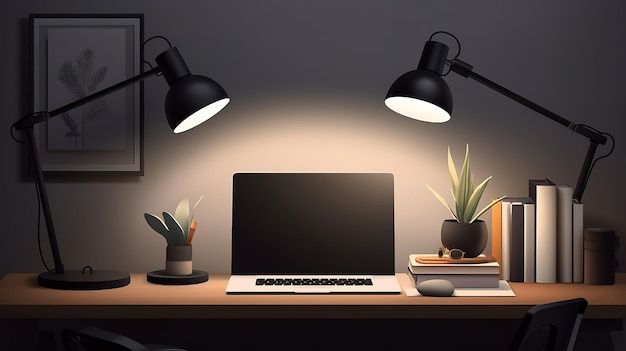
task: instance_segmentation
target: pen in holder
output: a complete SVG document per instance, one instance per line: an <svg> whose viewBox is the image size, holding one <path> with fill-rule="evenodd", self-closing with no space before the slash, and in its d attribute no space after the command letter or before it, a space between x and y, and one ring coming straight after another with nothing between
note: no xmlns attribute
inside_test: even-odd
<svg viewBox="0 0 626 351"><path fill-rule="evenodd" d="M182 200L177 207L174 216L167 212L163 212L163 220L157 216L147 213L143 214L146 221L150 227L165 238L167 242L165 270L152 271L147 274L147 280L153 283L173 285L201 283L208 280L208 273L206 272L193 269L192 258L192 247L191 243L196 229L197 224L193 219L193 215L196 207L202 198L201 196L194 206L191 212L189 210L189 203L187 199Z"/></svg>

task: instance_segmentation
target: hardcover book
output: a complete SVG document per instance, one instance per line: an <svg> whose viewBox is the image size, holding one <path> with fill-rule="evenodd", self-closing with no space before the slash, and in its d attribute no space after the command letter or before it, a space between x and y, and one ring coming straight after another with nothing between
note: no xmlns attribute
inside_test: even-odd
<svg viewBox="0 0 626 351"><path fill-rule="evenodd" d="M491 262L481 263L421 263L416 259L419 257L437 257L437 255L431 254L410 254L409 256L408 267L412 273L417 274L494 274L499 275L499 269L500 267L498 262L493 259ZM483 254L477 257L488 257Z"/></svg>
<svg viewBox="0 0 626 351"><path fill-rule="evenodd" d="M524 230L525 226L524 217L524 202L520 201L515 201L511 203L511 227L510 250L510 281L517 282L524 282ZM528 202L530 202L530 198L528 198Z"/></svg>
<svg viewBox="0 0 626 351"><path fill-rule="evenodd" d="M501 252L502 259L501 261L502 279L510 281L519 282L524 282L524 204L532 203L531 197L507 197L502 200L501 215L501 241L502 245Z"/></svg>
<svg viewBox="0 0 626 351"><path fill-rule="evenodd" d="M584 231L583 214L583 204L577 202L573 204L573 231L572 235L573 239L572 248L573 246L573 283L580 283L584 282L584 268L583 255L584 251L583 246L583 235Z"/></svg>
<svg viewBox="0 0 626 351"><path fill-rule="evenodd" d="M535 203L526 203L524 206L524 282L536 282L536 269L535 265L536 259L536 245L535 222Z"/></svg>
<svg viewBox="0 0 626 351"><path fill-rule="evenodd" d="M539 180L531 179L529 182L529 195L534 200L536 213L535 215L536 225L536 283L557 283L557 189L556 184L546 179Z"/></svg>
<svg viewBox="0 0 626 351"><path fill-rule="evenodd" d="M499 286L500 274L500 267L498 261L487 255L481 255L477 258L486 258L491 262L481 263L420 263L419 258L436 258L438 255L426 254L409 254L408 273L412 280L417 283L431 279L444 279L450 281L457 288L496 288Z"/></svg>
<svg viewBox="0 0 626 351"><path fill-rule="evenodd" d="M573 283L573 191L572 186L560 184L557 187L557 264L557 282L564 283Z"/></svg>
<svg viewBox="0 0 626 351"><path fill-rule="evenodd" d="M450 281L455 288L499 288L499 274L415 274L408 270L409 277L417 284L432 279L442 279Z"/></svg>

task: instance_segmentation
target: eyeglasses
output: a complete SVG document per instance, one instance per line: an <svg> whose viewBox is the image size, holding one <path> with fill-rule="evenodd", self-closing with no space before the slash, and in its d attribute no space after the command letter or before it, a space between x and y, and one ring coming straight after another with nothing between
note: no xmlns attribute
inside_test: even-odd
<svg viewBox="0 0 626 351"><path fill-rule="evenodd" d="M438 257L440 258L444 258L442 257L447 256L452 259L460 259L464 258L465 254L465 252L459 249L450 249L443 247L439 247L438 252Z"/></svg>

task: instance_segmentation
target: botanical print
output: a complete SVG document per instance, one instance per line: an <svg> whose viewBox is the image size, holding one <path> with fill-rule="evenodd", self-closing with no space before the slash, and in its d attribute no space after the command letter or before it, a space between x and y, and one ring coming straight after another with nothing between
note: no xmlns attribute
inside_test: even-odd
<svg viewBox="0 0 626 351"><path fill-rule="evenodd" d="M68 104L126 79L127 63L128 62L125 29L79 28L51 28L48 32L47 73L48 111ZM69 111L49 121L47 127L47 150L124 150L130 147L128 143L129 123L135 116L128 111L129 90L124 89L93 101Z"/></svg>
<svg viewBox="0 0 626 351"><path fill-rule="evenodd" d="M107 175L112 172L130 175L143 175L143 127L142 84L128 81L142 72L141 47L143 40L143 15L138 14L109 16L97 14L74 15L52 14L31 15L29 19L31 38L30 56L31 62L31 111L36 112L48 111L50 118L34 126L33 130L43 172L48 175L77 174ZM107 91L102 96L97 93ZM120 89L107 90L112 87ZM77 106L71 109L66 106Z"/></svg>
<svg viewBox="0 0 626 351"><path fill-rule="evenodd" d="M81 54L72 61L65 61L61 67L58 74L58 78L74 97L78 100L95 92L99 86L106 77L108 70L107 65L95 68L95 53L89 48L85 48ZM74 139L74 149L84 149L84 138L80 138L85 135L85 124L89 121L99 117L108 117L110 110L107 105L106 98L103 97L76 110L79 114L75 120L71 112L66 112L61 115L67 129L65 137Z"/></svg>

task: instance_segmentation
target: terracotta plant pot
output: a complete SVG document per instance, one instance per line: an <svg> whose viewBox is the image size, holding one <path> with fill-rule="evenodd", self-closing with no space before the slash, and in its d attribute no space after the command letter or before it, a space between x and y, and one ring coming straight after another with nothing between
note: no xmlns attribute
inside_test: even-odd
<svg viewBox="0 0 626 351"><path fill-rule="evenodd" d="M441 230L441 239L443 246L449 249L459 249L465 252L465 257L476 257L481 254L487 245L488 237L488 231L485 222L481 220L476 220L470 224L466 223L460 223L453 219L448 219L443 222Z"/></svg>

